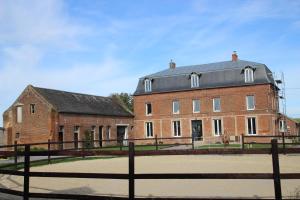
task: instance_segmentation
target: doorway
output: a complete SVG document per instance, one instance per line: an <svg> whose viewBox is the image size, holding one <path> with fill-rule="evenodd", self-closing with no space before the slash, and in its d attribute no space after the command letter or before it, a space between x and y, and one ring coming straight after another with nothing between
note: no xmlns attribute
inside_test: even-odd
<svg viewBox="0 0 300 200"><path fill-rule="evenodd" d="M98 131L99 135L99 147L102 147L102 141L103 139L102 134L103 130L103 126L99 126L99 133Z"/></svg>
<svg viewBox="0 0 300 200"><path fill-rule="evenodd" d="M203 135L202 124L202 120L192 120L191 122L192 132L192 136L193 136L195 141L199 141L203 140Z"/></svg>
<svg viewBox="0 0 300 200"><path fill-rule="evenodd" d="M117 126L117 139L119 144L121 144L121 143L126 146L127 144L127 140L125 139L128 139L127 134L127 126Z"/></svg>

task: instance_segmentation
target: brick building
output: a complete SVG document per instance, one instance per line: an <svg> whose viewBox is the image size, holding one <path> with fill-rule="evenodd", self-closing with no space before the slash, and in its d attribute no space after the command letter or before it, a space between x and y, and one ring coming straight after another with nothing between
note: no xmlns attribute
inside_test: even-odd
<svg viewBox="0 0 300 200"><path fill-rule="evenodd" d="M5 140L4 132L4 128L2 127L0 127L0 145L4 145L7 143L3 140Z"/></svg>
<svg viewBox="0 0 300 200"><path fill-rule="evenodd" d="M253 135L269 135L280 134L280 119L278 97L278 90L270 69L264 64L249 61L239 60L237 54L233 52L231 61L227 61L207 64L178 67L171 61L168 69L152 74L140 78L134 96L135 126L135 137L143 138L160 137L186 137L195 136L197 140L208 142L220 142L224 140L224 136L230 140L238 141L240 134ZM291 134L295 134L296 130L292 130Z"/></svg>
<svg viewBox="0 0 300 200"><path fill-rule="evenodd" d="M28 143L45 142L49 140L58 142L65 141L78 141L86 139L87 135L97 140L103 140L121 138L128 138L132 131L133 127L133 114L127 110L116 100L112 98L83 94L74 93L36 87L29 85L22 93L9 109L5 111L3 115L4 121L4 125L7 135L7 144L12 144L15 140L19 143ZM82 143L74 142L76 143L67 144L63 147L80 147ZM106 142L96 142L94 146L106 145Z"/></svg>

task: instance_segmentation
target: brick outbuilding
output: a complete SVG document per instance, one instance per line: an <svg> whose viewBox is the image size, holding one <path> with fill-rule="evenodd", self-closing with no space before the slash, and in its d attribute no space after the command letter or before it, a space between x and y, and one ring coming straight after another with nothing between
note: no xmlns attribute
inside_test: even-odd
<svg viewBox="0 0 300 200"><path fill-rule="evenodd" d="M129 111L118 101L112 98L54 90L36 87L29 85L22 93L9 109L5 111L3 115L4 121L4 126L7 136L7 144L12 144L15 140L19 143L26 143L47 142L48 140L60 142L63 141L78 141L86 139L87 136L94 138L96 140L103 140L121 138L127 138L132 134L133 126L133 114ZM62 146L59 148L74 147L72 146L80 147L81 143L76 142ZM106 145L107 142L96 142L94 146Z"/></svg>

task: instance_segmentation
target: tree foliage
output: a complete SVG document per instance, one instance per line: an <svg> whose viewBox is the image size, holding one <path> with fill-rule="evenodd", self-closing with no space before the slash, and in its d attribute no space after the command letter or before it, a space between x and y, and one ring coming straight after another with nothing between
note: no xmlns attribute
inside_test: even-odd
<svg viewBox="0 0 300 200"><path fill-rule="evenodd" d="M129 111L133 112L133 97L132 95L128 93L123 93L124 92L120 93L115 93L111 94L111 97L116 99L122 103L124 107L125 106Z"/></svg>

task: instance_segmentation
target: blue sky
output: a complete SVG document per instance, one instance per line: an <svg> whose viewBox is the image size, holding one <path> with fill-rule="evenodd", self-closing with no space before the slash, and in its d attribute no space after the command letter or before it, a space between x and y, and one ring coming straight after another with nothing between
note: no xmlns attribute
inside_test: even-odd
<svg viewBox="0 0 300 200"><path fill-rule="evenodd" d="M139 77L167 68L170 58L174 59L178 66L230 60L232 51L237 50L240 59L264 63L276 73L285 72L287 91L287 113L293 117L300 117L300 108L299 104L300 88L299 81L300 67L300 1L276 1L258 0L244 1L158 0L139 0L133 1L110 0L106 1L94 0L85 1L73 0L35 0L0 0L0 114L9 107L27 85L31 84L37 86L106 96L114 92L134 92Z"/></svg>

